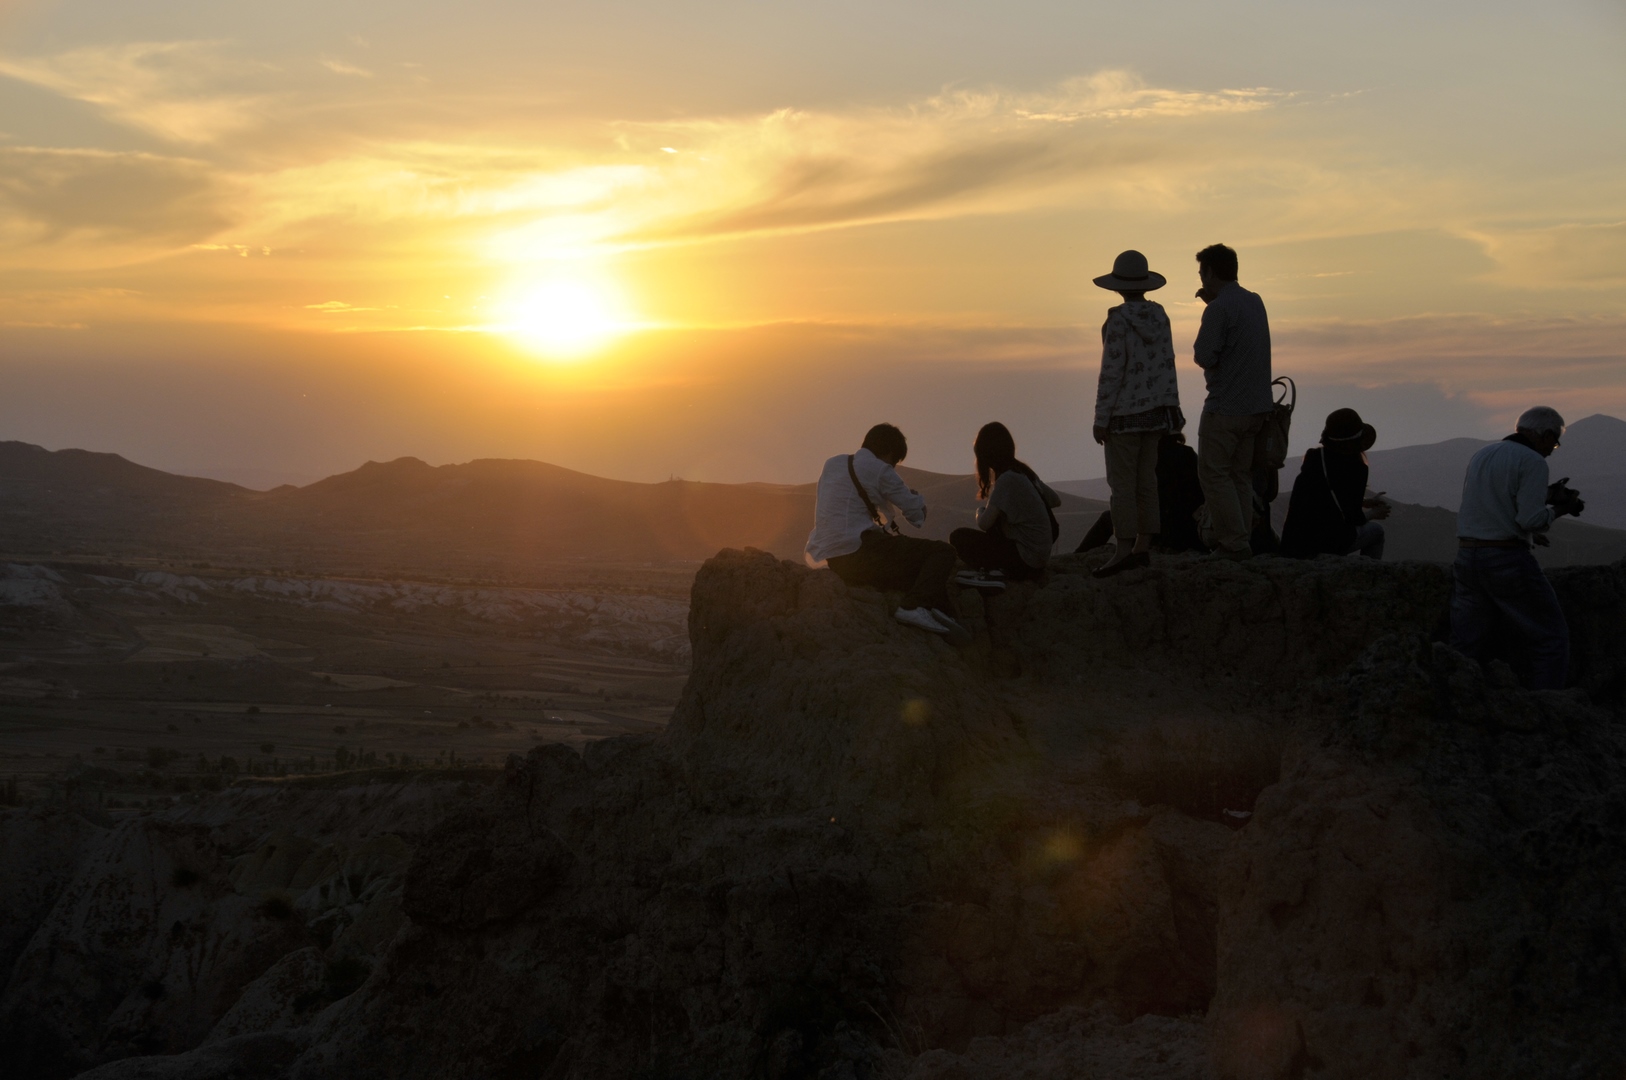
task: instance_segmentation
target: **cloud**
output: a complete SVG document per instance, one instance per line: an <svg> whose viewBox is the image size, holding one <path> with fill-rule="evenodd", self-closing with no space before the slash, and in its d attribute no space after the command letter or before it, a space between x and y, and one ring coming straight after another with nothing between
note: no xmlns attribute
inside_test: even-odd
<svg viewBox="0 0 1626 1080"><path fill-rule="evenodd" d="M1564 223L1542 227L1477 230L1472 234L1497 263L1495 278L1510 285L1538 290L1604 287L1617 287L1626 282L1626 220L1603 223Z"/></svg>
<svg viewBox="0 0 1626 1080"><path fill-rule="evenodd" d="M1106 72L1033 93L954 90L898 106L840 111L778 110L765 114L667 122L621 122L583 134L573 144L520 138L373 140L315 163L297 163L246 178L253 204L244 228L297 228L301 222L368 224L407 220L461 231L462 243L499 262L524 262L573 254L1014 210L1124 193L1141 202L1167 200L1175 186L1157 171L1172 159L1203 153L1231 125L1290 100L1289 94L1260 89L1202 92L1151 87L1123 72Z"/></svg>
<svg viewBox="0 0 1626 1080"><path fill-rule="evenodd" d="M102 265L171 249L202 239L226 225L223 186L209 167L200 161L141 153L0 146L0 236L12 253L3 262L88 262Z"/></svg>
<svg viewBox="0 0 1626 1080"><path fill-rule="evenodd" d="M343 61L324 57L321 61L322 65L330 71L340 75L364 78L373 78L375 72Z"/></svg>
<svg viewBox="0 0 1626 1080"><path fill-rule="evenodd" d="M266 104L265 95L225 91L220 88L242 74L243 65L230 62L220 55L218 42L148 42L88 47L34 59L0 58L0 73L102 108L114 120L175 142L207 143L260 121Z"/></svg>
<svg viewBox="0 0 1626 1080"><path fill-rule="evenodd" d="M332 300L303 306L307 309L321 311L327 313L343 313L379 310L372 307L358 307L342 301Z"/></svg>

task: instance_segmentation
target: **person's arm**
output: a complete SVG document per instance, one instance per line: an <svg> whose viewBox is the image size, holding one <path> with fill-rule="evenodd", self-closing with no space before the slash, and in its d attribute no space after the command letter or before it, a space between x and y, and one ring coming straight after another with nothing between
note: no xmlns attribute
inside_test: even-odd
<svg viewBox="0 0 1626 1080"><path fill-rule="evenodd" d="M883 464L879 477L879 486L882 499L891 504L912 525L918 528L924 525L926 517L926 503L923 497L908 487L892 466Z"/></svg>
<svg viewBox="0 0 1626 1080"><path fill-rule="evenodd" d="M1127 335L1130 331L1124 320L1109 315L1102 328L1102 357L1099 375L1093 432L1097 443L1103 443L1115 403L1123 385L1127 366Z"/></svg>
<svg viewBox="0 0 1626 1080"><path fill-rule="evenodd" d="M985 532L992 532L1004 517L1003 505L1006 500L1007 492L1001 491L1000 478L996 477L995 482L985 506L978 508L976 520L979 529Z"/></svg>
<svg viewBox="0 0 1626 1080"><path fill-rule="evenodd" d="M1196 338L1194 348L1194 358L1197 365L1204 370L1211 369L1219 363L1225 340L1225 320L1224 309L1211 303L1203 312L1199 331Z"/></svg>
<svg viewBox="0 0 1626 1080"><path fill-rule="evenodd" d="M1060 496L1051 488L1040 479L1035 485L1046 506L1053 510L1060 507L1061 503Z"/></svg>
<svg viewBox="0 0 1626 1080"><path fill-rule="evenodd" d="M1546 502L1549 474L1547 461L1531 454L1532 460L1522 463L1515 495L1515 518L1521 530L1532 533L1545 531L1558 516Z"/></svg>

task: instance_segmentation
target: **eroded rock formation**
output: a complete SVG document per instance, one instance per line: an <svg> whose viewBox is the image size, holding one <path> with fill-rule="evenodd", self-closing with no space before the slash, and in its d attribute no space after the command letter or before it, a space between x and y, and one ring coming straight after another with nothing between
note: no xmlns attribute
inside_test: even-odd
<svg viewBox="0 0 1626 1080"><path fill-rule="evenodd" d="M888 598L760 553L723 552L698 574L689 621L695 669L669 731L516 757L493 785L459 794L427 782L377 790L253 789L117 829L7 818L5 829L59 829L85 854L30 862L32 891L0 899L35 922L3 1000L7 1031L41 1031L30 1059L62 1076L104 1060L93 1077L634 1077L903 1078L1013 1077L1604 1076L1626 1063L1626 852L1626 739L1619 719L1623 567L1561 571L1559 586L1577 630L1577 690L1532 695L1433 642L1447 596L1446 574L1434 566L1264 560L1244 566L1176 561L1100 583L1064 557L1044 585L965 605L977 642L963 652L894 623Z"/></svg>

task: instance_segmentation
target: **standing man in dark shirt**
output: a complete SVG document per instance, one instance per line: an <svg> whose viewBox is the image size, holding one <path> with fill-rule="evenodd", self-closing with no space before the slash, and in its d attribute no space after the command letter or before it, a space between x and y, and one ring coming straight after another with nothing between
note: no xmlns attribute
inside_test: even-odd
<svg viewBox="0 0 1626 1080"><path fill-rule="evenodd" d="M1273 408L1270 338L1267 313L1260 297L1238 285L1238 257L1233 249L1218 243L1196 253L1202 287L1196 295L1207 303L1195 345L1195 362L1205 373L1207 395L1199 424L1198 474L1215 534L1218 556L1239 561L1250 558L1253 509L1252 470L1255 438Z"/></svg>

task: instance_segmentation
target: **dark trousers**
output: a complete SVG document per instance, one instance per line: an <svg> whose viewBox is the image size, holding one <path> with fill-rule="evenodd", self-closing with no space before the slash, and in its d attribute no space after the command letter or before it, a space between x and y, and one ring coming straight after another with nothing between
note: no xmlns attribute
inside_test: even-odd
<svg viewBox="0 0 1626 1080"><path fill-rule="evenodd" d="M1484 660L1492 650L1499 620L1503 620L1516 632L1529 660L1530 689L1560 689L1565 685L1569 656L1569 635L1567 623L1553 588L1530 551L1516 548L1461 548L1454 564L1451 609L1451 646L1477 660Z"/></svg>
<svg viewBox="0 0 1626 1080"><path fill-rule="evenodd" d="M899 607L938 609L952 616L956 610L948 593L948 582L954 570L956 555L954 548L945 542L895 535L871 528L862 534L858 552L829 558L827 564L847 585L905 591Z"/></svg>
<svg viewBox="0 0 1626 1080"><path fill-rule="evenodd" d="M1038 576L1042 571L1030 566L1022 559L1016 544L1001 533L993 533L974 528L959 528L950 533L949 542L962 560L973 569L981 571L1000 570L1010 580L1020 580Z"/></svg>

